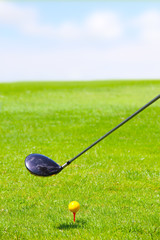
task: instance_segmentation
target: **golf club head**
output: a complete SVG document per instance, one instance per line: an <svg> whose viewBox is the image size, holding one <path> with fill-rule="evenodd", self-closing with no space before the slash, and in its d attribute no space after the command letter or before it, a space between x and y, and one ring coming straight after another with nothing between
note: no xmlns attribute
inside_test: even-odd
<svg viewBox="0 0 160 240"><path fill-rule="evenodd" d="M60 172L63 168L51 159L43 155L39 154L31 154L27 156L25 160L25 165L28 170L33 174L38 176L42 176L44 177L54 175Z"/></svg>

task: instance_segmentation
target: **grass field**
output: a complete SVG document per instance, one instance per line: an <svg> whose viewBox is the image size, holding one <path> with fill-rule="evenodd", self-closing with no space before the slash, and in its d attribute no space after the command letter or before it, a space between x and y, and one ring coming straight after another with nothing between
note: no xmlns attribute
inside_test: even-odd
<svg viewBox="0 0 160 240"><path fill-rule="evenodd" d="M94 81L96 82L40 83L22 83L0 84L0 222L0 239L9 240L19 239L23 240L41 239L45 240L56 239L97 239L127 239L160 239L160 104L159 100L136 117L78 159L56 176L44 178L33 176L25 169L24 162L25 157L31 153L41 153L53 159L61 165L84 149L135 111L160 93L160 81ZM74 200L78 201L81 207L76 217L76 222L74 225L72 213L68 209L69 202Z"/></svg>

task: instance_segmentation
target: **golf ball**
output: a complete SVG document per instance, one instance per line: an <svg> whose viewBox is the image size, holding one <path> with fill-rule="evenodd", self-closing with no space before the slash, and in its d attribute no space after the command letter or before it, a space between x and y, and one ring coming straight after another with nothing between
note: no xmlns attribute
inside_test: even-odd
<svg viewBox="0 0 160 240"><path fill-rule="evenodd" d="M80 204L76 201L71 201L73 202L70 202L68 207L70 211L74 213L78 212L80 208Z"/></svg>

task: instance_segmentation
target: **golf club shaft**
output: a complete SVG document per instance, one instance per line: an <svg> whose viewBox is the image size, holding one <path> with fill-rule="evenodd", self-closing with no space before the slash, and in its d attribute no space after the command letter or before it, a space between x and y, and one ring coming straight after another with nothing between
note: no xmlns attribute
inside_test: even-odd
<svg viewBox="0 0 160 240"><path fill-rule="evenodd" d="M90 149L98 143L108 136L113 132L123 125L131 119L142 111L146 108L152 104L160 98L160 95L159 95L153 99L138 110L134 113L119 124L104 135L92 144L77 155L63 165L62 164L62 168L64 168L68 165L73 161L79 157Z"/></svg>

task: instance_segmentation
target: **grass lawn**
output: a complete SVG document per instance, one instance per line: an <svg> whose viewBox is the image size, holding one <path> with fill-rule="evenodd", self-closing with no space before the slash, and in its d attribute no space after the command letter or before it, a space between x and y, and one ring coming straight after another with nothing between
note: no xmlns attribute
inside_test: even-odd
<svg viewBox="0 0 160 240"><path fill-rule="evenodd" d="M38 83L20 83L0 84L0 239L9 240L18 239L22 240L79 239L95 240L104 239L123 239L160 239L160 104L159 100L78 159L56 176L42 178L31 175L24 166L24 158L31 153L41 153L53 159L61 165L77 154L138 109L160 93L160 81L97 81L93 82L74 82L62 83L58 82ZM73 200L78 201L81 207L76 216L76 224L73 223L73 215L68 209L68 204Z"/></svg>

